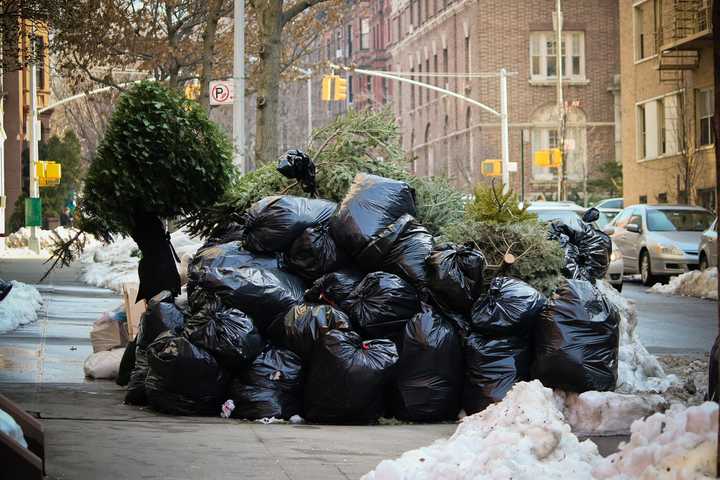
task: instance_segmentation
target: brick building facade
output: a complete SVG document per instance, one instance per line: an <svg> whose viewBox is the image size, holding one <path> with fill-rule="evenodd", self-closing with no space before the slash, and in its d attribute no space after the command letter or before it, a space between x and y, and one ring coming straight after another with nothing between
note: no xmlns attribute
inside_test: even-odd
<svg viewBox="0 0 720 480"><path fill-rule="evenodd" d="M557 173L553 169L533 167L532 156L535 150L554 146L557 138L555 73L556 65L553 17L555 2L551 0L474 2L470 0L398 0L393 5L391 16L390 69L412 75L420 81L431 82L468 96L499 110L499 78L495 76L467 78L426 76L427 72L461 74L499 71L503 67L516 74L509 79L510 161L519 162L524 155L524 168L510 175L514 188L520 190L520 172L524 171L527 198L555 198ZM618 115L618 23L617 2L578 0L564 2L565 99L573 103L568 116L568 169L571 198L578 198L586 171L591 177L594 168L603 162L619 160L616 153L619 149L615 131ZM500 118L467 103L433 91L395 82L392 87L394 107L402 127L404 147L415 155L414 170L419 175L448 175L458 186L467 187L483 179L479 168L483 159L500 159Z"/></svg>
<svg viewBox="0 0 720 480"><path fill-rule="evenodd" d="M626 205L638 203L693 203L715 210L716 175L715 170L715 141L712 129L715 93L712 36L710 0L689 0L682 2L654 0L620 0L620 44L621 48L623 148L624 197Z"/></svg>

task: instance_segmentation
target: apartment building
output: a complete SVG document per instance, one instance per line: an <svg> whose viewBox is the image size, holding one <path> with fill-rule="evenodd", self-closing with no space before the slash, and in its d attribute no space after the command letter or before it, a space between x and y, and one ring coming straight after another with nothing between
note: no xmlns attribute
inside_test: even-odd
<svg viewBox="0 0 720 480"><path fill-rule="evenodd" d="M27 145L27 134L26 129L30 103L30 69L25 67L18 70L7 72L3 75L4 105L4 113L3 122L6 135L4 150L5 216L5 229L0 229L0 232L7 231L8 224L16 202L23 192L29 193L29 172L27 162L23 163L23 150ZM47 48L48 42L47 31L35 22L24 21L18 31L19 55L26 55L34 49L39 60L36 70L37 103L39 110L50 103L50 66ZM43 136L48 132L50 112L40 115ZM28 59L24 58L23 64Z"/></svg>
<svg viewBox="0 0 720 480"><path fill-rule="evenodd" d="M715 209L715 140L712 125L714 110L714 93L711 0L620 0L620 30L622 95L624 197L626 204L641 203L692 203Z"/></svg>
<svg viewBox="0 0 720 480"><path fill-rule="evenodd" d="M572 198L581 201L584 180L592 176L596 166L604 162L619 161L618 3L610 0L596 1L584 0L564 1L563 54L558 61L553 18L555 0L488 0L481 2L469 0L398 0L393 3L390 17L392 70L461 93L498 110L500 102L500 82L496 74L503 67L513 74L508 81L510 135L510 160L519 164L518 172L510 174L515 190L524 189L528 198L556 199L558 169L535 166L532 161L534 151L558 146L556 87L559 60L563 66L564 97L567 102L568 120L565 146L569 189ZM417 175L447 175L459 186L467 188L479 181L486 181L479 170L483 159L500 159L500 122L498 117L466 102L427 89L396 83L392 87L394 108L402 127L404 147L416 157L413 168ZM454 74L448 77L440 77L436 74Z"/></svg>

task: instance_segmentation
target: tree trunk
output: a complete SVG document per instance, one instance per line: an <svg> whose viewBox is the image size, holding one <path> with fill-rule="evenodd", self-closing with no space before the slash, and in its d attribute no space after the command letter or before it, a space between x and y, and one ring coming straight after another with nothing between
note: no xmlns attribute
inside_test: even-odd
<svg viewBox="0 0 720 480"><path fill-rule="evenodd" d="M262 46L260 53L260 67L257 94L255 163L259 165L275 161L278 153L279 135L279 102L282 44L282 25L283 19L282 0L264 0L257 3L259 28L260 30L259 41Z"/></svg>
<svg viewBox="0 0 720 480"><path fill-rule="evenodd" d="M208 0L208 6L206 26L203 36L203 47L200 81L200 103L206 111L209 111L210 104L209 101L209 84L212 78L214 59L214 45L218 23L220 16L220 9L224 0Z"/></svg>
<svg viewBox="0 0 720 480"><path fill-rule="evenodd" d="M137 301L144 299L148 300L164 290L169 290L175 296L180 295L180 278L177 268L174 253L167 237L165 228L160 218L152 214L142 211L136 211L134 216L135 222L135 227L131 233L131 237L135 240L142 254L138 268L140 282Z"/></svg>

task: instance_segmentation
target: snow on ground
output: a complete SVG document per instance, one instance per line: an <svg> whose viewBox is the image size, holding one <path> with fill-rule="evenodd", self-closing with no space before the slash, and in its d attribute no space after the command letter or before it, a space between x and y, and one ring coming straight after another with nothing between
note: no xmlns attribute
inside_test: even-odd
<svg viewBox="0 0 720 480"><path fill-rule="evenodd" d="M100 244L86 251L81 258L83 265L83 280L92 285L111 289L120 292L123 283L132 282L136 283L139 281L137 271L139 260L139 250L136 243L129 237L119 238L109 244ZM202 241L191 237L182 229L171 234L171 241L177 253L180 258L193 255L202 244Z"/></svg>
<svg viewBox="0 0 720 480"><path fill-rule="evenodd" d="M448 439L439 440L429 446L406 452L399 459L382 461L375 470L364 476L364 480L443 479L457 480L483 478L524 480L549 479L592 479L591 470L601 459L595 444L590 441L580 442L570 429L554 400L552 390L546 388L538 381L517 383L502 402L489 406L486 410L464 418L454 434Z"/></svg>
<svg viewBox="0 0 720 480"><path fill-rule="evenodd" d="M640 341L636 332L637 320L637 312L634 303L630 302L605 281L598 281L597 286L606 297L618 310L620 314L620 339L617 392L624 393L654 392L660 393L666 390L672 385L678 383L678 378L673 375L666 375L656 357L649 353Z"/></svg>
<svg viewBox="0 0 720 480"><path fill-rule="evenodd" d="M715 466L718 437L718 403L708 402L701 405L685 408L679 405L674 406L664 414L659 413L633 423L630 442L621 444L620 451L602 460L593 471L594 478L621 480L631 479L650 480L698 480L715 478L716 471Z"/></svg>
<svg viewBox="0 0 720 480"><path fill-rule="evenodd" d="M658 293L666 295L673 295L688 296L714 300L718 300L718 270L716 266L702 271L698 270L690 271L677 276L671 277L668 284L657 283L647 291Z"/></svg>
<svg viewBox="0 0 720 480"><path fill-rule="evenodd" d="M13 287L9 293L0 303L0 333L4 333L13 330L21 325L36 321L38 317L37 311L42 305L42 298L36 287L15 281L12 281Z"/></svg>

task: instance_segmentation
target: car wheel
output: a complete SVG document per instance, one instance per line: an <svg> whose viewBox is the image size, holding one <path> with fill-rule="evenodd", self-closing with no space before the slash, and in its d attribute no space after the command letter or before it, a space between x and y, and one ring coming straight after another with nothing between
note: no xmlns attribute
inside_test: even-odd
<svg viewBox="0 0 720 480"><path fill-rule="evenodd" d="M657 278L652 274L650 257L648 251L643 251L640 258L640 271L642 283L646 286L651 286L657 283Z"/></svg>
<svg viewBox="0 0 720 480"><path fill-rule="evenodd" d="M705 253L701 252L699 263L699 266L700 270L706 270L709 266L707 257Z"/></svg>

